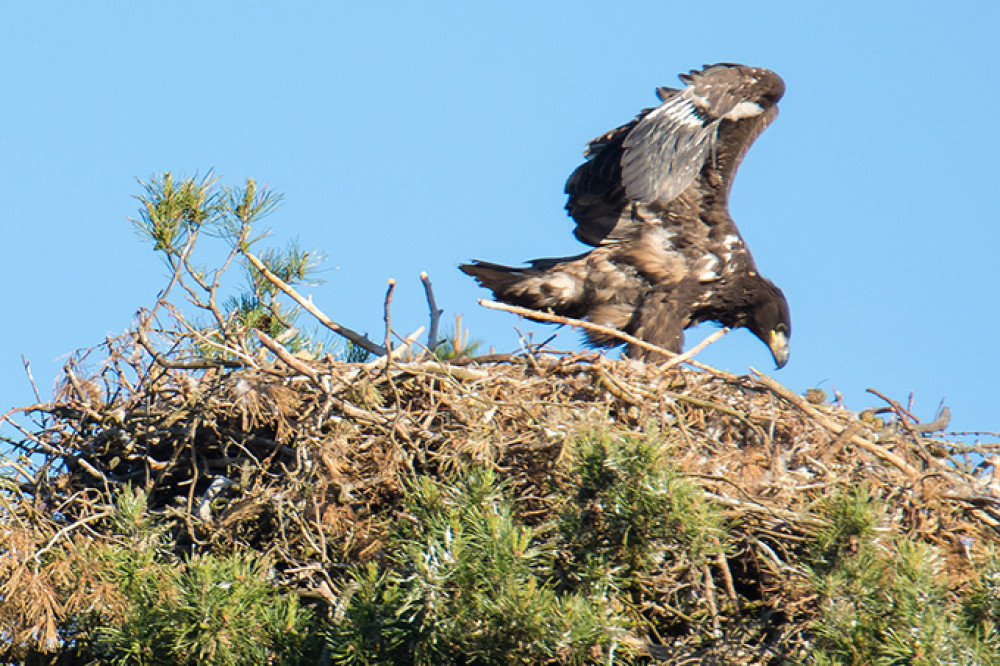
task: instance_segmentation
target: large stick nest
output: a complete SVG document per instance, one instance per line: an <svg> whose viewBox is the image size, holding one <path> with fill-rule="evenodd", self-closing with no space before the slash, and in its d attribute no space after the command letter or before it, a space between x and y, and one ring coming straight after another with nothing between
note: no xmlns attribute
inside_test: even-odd
<svg viewBox="0 0 1000 666"><path fill-rule="evenodd" d="M249 547L272 558L277 582L333 608L337 578L345 565L380 557L406 479L461 461L495 467L516 491L527 524L548 520L567 478L562 460L568 443L587 431L658 432L670 449L673 466L725 510L734 547L730 555L704 566L705 623L710 629L748 615L771 618L770 643L804 640L798 634L816 614L815 600L803 591L797 545L813 537L824 524L811 510L833 491L865 482L886 502L894 529L939 547L946 555L953 586L962 586L979 545L995 541L1000 512L989 464L968 460L962 443L934 438L889 400L890 417L853 413L812 394L809 401L763 375L738 376L714 370L613 361L595 354L534 352L442 362L427 354L357 363L261 355L243 369L163 363L171 354L190 353L198 341L174 334L170 352L155 360L136 332L72 361L56 400L26 409L38 426L17 443L35 462L23 462L18 486L7 490L3 521L9 538L0 570L34 570L4 587L1 617L10 636L44 638L44 609L14 608L14 601L45 585L44 553L81 540L101 540L100 518L112 510L116 493L128 483L148 492L150 512L172 521L178 545L190 551ZM698 631L660 637L663 643L694 641ZM68 594L50 612L86 605ZM666 572L654 586L666 591L679 584ZM671 616L653 598L648 617Z"/></svg>

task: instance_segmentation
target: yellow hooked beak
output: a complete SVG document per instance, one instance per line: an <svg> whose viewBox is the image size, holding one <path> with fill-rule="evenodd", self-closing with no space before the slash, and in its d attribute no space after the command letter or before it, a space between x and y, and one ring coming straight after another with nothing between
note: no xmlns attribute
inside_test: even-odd
<svg viewBox="0 0 1000 666"><path fill-rule="evenodd" d="M769 335L768 346L772 353L775 363L780 370L787 362L789 353L788 338L783 332L772 330Z"/></svg>

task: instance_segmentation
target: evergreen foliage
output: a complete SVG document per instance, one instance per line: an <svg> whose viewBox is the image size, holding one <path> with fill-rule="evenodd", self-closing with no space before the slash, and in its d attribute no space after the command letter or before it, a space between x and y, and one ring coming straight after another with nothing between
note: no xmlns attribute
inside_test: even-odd
<svg viewBox="0 0 1000 666"><path fill-rule="evenodd" d="M322 645L317 635L314 612L300 604L296 595L283 592L267 581L267 561L256 560L249 554L195 556L182 562L142 562L142 566L136 567L142 556L125 550L114 553L115 566L108 569L108 583L118 586L125 594L126 611L123 622L100 625L93 647L94 654L103 662L118 664L216 664L234 665L252 663L297 664L317 662Z"/></svg>
<svg viewBox="0 0 1000 666"><path fill-rule="evenodd" d="M978 592L967 598L965 609L948 587L946 561L937 548L905 537L889 527L884 504L873 497L867 484L844 490L821 504L820 512L829 522L816 540L808 560L812 574L811 583L819 598L820 614L815 624L816 648L809 661L814 664L857 664L930 666L940 664L1000 664L1000 642L994 628L995 614L980 604L990 598L989 582L996 573L988 568L977 579Z"/></svg>
<svg viewBox="0 0 1000 666"><path fill-rule="evenodd" d="M725 532L721 513L701 496L700 492L672 469L664 442L655 435L614 437L605 432L577 440L570 453L576 464L568 476L577 483L572 503L568 501L561 512L560 529L572 549L575 561L593 572L622 570L625 575L654 566L673 566L681 560L673 554L683 554L698 568L720 551Z"/></svg>
<svg viewBox="0 0 1000 666"><path fill-rule="evenodd" d="M452 333L444 338L441 343L434 351L435 357L443 361L451 361L472 358L483 344L479 339L470 339L470 333L462 324L462 315L456 315L455 322L455 327Z"/></svg>
<svg viewBox="0 0 1000 666"><path fill-rule="evenodd" d="M78 656L87 661L116 664L218 664L233 665L253 663L296 664L317 662L322 645L314 612L300 603L297 596L281 590L269 581L270 562L251 553L207 554L179 557L162 524L149 514L144 493L125 487L118 497L116 511L106 519L112 541L97 547L73 565L78 568L76 586L88 586L92 597L104 600L68 623L66 637L72 636Z"/></svg>
<svg viewBox="0 0 1000 666"><path fill-rule="evenodd" d="M408 489L388 544L392 562L384 572L371 564L354 568L340 591L346 606L330 633L332 655L339 664L529 664L550 662L581 664L595 660L611 662L629 623L615 599L592 589L588 594L558 591L555 581L555 552L559 545L546 538L547 528L529 527L517 519L510 493L489 469L459 467L439 480L424 476L415 480Z"/></svg>

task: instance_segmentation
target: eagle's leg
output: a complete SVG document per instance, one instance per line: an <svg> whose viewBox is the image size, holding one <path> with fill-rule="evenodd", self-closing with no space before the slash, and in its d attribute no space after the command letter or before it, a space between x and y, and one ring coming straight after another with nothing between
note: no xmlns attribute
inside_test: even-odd
<svg viewBox="0 0 1000 666"><path fill-rule="evenodd" d="M653 290L645 296L642 302L636 310L630 332L636 337L673 353L681 353L684 341L684 330L688 324L687 310L676 291ZM649 361L660 362L667 360L664 355L631 344L627 352L630 357Z"/></svg>

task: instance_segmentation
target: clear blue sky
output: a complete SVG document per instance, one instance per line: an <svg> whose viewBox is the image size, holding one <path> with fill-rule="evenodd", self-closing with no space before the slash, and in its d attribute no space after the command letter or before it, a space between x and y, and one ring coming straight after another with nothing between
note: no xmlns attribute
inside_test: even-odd
<svg viewBox="0 0 1000 666"><path fill-rule="evenodd" d="M731 210L764 273L783 288L791 304L794 327L790 363L774 376L799 392L813 386L840 390L854 410L880 403L863 390L873 386L905 402L912 389L917 416L930 419L942 398L952 407L954 429L1000 430L996 407L1000 360L997 350L1000 227L996 210L1000 52L1000 5L988 2L647 2L332 2L6 3L0 13L3 112L0 124L0 197L3 324L0 328L0 410L33 401L19 358L28 356L42 391L48 391L67 353L127 328L136 308L152 304L166 270L125 220L136 211L137 176L215 172L230 184L250 176L285 194L285 204L269 221L280 244L291 239L327 255L325 283L307 291L328 314L354 328L380 335L382 299L388 277L399 279L393 319L404 334L427 321L418 272L429 272L448 321L460 312L474 335L504 351L518 347L514 329L552 331L475 305L487 293L455 269L472 257L510 263L583 251L564 212L562 188L588 141L655 102L655 86L676 84L677 73L706 63L732 61L774 69L788 84L780 116L753 147L736 180ZM732 371L774 370L766 348L744 330L707 349L701 359ZM578 346L579 334L563 330L556 345Z"/></svg>

